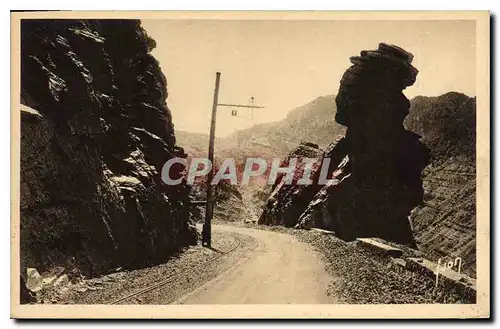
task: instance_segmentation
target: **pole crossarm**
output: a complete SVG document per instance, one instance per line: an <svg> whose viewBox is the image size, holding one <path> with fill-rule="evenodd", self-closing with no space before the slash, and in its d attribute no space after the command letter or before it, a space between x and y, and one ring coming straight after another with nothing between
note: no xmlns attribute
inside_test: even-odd
<svg viewBox="0 0 500 329"><path fill-rule="evenodd" d="M247 105L231 104L217 104L217 106L235 107L250 108L264 108L266 107L258 106Z"/></svg>

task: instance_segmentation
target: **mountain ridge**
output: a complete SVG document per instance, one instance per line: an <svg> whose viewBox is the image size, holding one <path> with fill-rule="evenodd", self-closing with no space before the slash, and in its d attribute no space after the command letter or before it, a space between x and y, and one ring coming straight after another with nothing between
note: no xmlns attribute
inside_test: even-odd
<svg viewBox="0 0 500 329"><path fill-rule="evenodd" d="M318 97L308 103L293 109L282 120L268 123L260 123L248 128L236 131L225 137L216 137L215 146L216 152L227 154L229 150L234 149L233 151L240 150L243 154L245 149L264 148L274 152L278 156L284 156L303 140L317 144L321 147L326 147L331 139L332 131L334 135L342 134L346 129L334 121L336 111L335 100L335 94ZM187 153L199 154L208 152L208 144L209 138L208 134L193 133L176 130L177 143L185 148ZM323 120L324 117L331 118L331 120Z"/></svg>

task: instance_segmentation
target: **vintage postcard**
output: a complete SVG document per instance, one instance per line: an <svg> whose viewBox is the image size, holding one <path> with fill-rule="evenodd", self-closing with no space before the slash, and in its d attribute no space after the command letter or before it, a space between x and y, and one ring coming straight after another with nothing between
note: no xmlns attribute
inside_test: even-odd
<svg viewBox="0 0 500 329"><path fill-rule="evenodd" d="M15 12L11 14L12 116L11 317L21 318L490 318L490 77L490 15L488 11L454 12L216 12Z"/></svg>

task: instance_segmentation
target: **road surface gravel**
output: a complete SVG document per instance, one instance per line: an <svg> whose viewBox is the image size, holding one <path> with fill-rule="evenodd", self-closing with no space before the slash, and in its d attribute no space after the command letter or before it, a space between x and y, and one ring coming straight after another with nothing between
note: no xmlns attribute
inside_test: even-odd
<svg viewBox="0 0 500 329"><path fill-rule="evenodd" d="M215 232L227 232L251 236L258 244L256 249L247 253L230 268L202 286L176 301L179 304L288 304L292 303L305 304L322 304L331 303L332 299L327 294L327 288L332 279L325 270L319 254L309 245L299 241L293 236L287 234L241 227L218 225L214 225Z"/></svg>

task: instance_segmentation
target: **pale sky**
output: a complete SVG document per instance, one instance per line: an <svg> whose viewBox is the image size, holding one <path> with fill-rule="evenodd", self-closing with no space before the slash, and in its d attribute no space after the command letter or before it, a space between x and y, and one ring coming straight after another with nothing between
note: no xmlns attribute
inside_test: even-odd
<svg viewBox="0 0 500 329"><path fill-rule="evenodd" d="M221 71L221 86L218 103L231 103L248 104L250 94L255 97L256 105L263 105L266 109L255 109L253 120L249 120L249 114L241 111L241 117L232 117L230 108L218 107L216 136L224 136L236 130L245 128L254 124L279 120L285 117L288 111L305 104L320 96L337 93L343 72L350 66L349 57L358 55L362 49L376 49L379 42L395 44L414 54L413 64L419 71L416 83L404 92L410 98L418 95L435 96L451 91L462 92L470 96L475 96L475 71L476 55L475 21L325 21L226 20L142 20L142 25L157 42L157 47L153 52L167 78L169 95L167 102L172 112L175 129L208 134L216 71Z"/></svg>

